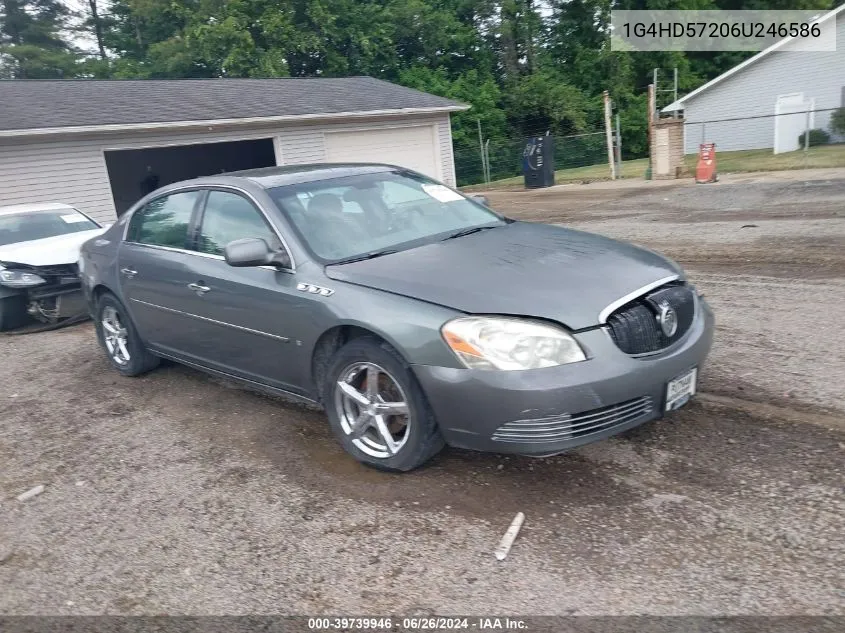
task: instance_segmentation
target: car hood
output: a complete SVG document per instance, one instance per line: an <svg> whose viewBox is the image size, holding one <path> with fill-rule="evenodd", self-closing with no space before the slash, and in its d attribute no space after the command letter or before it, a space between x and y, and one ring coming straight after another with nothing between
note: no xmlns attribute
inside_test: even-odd
<svg viewBox="0 0 845 633"><path fill-rule="evenodd" d="M78 261L81 245L87 240L104 232L107 228L99 228L91 230L0 246L0 262L24 264L31 266L49 266L65 264L74 264Z"/></svg>
<svg viewBox="0 0 845 633"><path fill-rule="evenodd" d="M647 286L682 276L682 271L671 261L651 251L594 234L543 224L515 222L505 226L372 259L326 267L326 273L330 278L419 299L469 313L520 315L555 320L575 330L599 325L602 311L623 299L631 300Z"/></svg>

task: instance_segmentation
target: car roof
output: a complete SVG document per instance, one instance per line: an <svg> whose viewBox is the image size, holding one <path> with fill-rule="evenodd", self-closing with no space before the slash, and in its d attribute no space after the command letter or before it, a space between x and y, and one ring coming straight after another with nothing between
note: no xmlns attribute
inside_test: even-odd
<svg viewBox="0 0 845 633"><path fill-rule="evenodd" d="M396 165L369 163L323 163L321 164L307 164L269 167L224 173L219 175L196 178L179 184L228 184L245 179L255 183L264 188L271 188L363 174L378 173L398 170L409 171Z"/></svg>
<svg viewBox="0 0 845 633"><path fill-rule="evenodd" d="M55 210L77 210L73 206L62 203L31 203L27 204L21 204L4 206L0 206L0 215L16 214Z"/></svg>

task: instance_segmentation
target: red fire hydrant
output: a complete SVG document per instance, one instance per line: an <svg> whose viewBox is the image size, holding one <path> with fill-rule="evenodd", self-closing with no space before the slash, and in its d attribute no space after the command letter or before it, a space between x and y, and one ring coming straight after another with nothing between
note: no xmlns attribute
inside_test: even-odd
<svg viewBox="0 0 845 633"><path fill-rule="evenodd" d="M695 182L701 184L713 182L717 181L715 143L707 143L705 144L700 144L698 161L696 169Z"/></svg>

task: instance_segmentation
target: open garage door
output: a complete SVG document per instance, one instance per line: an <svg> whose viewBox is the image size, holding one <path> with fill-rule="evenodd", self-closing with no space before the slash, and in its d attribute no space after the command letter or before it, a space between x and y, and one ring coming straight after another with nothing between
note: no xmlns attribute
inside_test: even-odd
<svg viewBox="0 0 845 633"><path fill-rule="evenodd" d="M276 164L273 139L263 139L136 149L105 151L105 159L117 215L121 215L139 199L159 187L186 179L247 169L271 166Z"/></svg>
<svg viewBox="0 0 845 633"><path fill-rule="evenodd" d="M360 162L387 163L409 168L439 180L442 179L437 159L438 149L434 126L414 126L409 127L325 133L328 162Z"/></svg>

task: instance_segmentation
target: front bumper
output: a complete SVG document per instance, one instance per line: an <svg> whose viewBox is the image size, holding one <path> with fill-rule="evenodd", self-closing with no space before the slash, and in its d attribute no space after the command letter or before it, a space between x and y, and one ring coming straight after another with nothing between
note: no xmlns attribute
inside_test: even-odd
<svg viewBox="0 0 845 633"><path fill-rule="evenodd" d="M590 360L552 368L521 371L489 371L414 365L413 369L431 405L447 443L457 447L494 452L536 455L550 455L617 434L663 415L666 383L689 369L702 366L712 344L714 317L704 299L699 299L697 313L692 326L684 338L659 354L638 358L624 354L614 343L604 328L581 332L575 336L587 353ZM554 430L549 440L535 437L514 440L513 428L520 428L520 423L531 426L546 425Z"/></svg>

